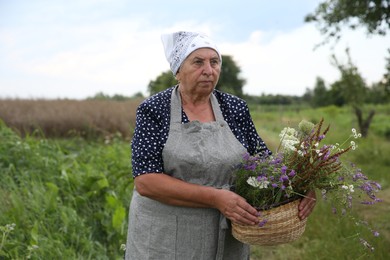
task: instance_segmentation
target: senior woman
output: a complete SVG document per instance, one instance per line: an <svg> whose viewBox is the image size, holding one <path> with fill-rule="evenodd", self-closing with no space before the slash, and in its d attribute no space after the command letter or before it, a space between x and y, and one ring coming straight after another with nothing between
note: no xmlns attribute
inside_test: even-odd
<svg viewBox="0 0 390 260"><path fill-rule="evenodd" d="M237 241L231 234L228 220L247 225L258 225L257 211L240 196L229 190L235 165L239 164L245 152L267 156L271 153L258 135L245 102L237 97L215 90L221 72L222 58L217 47L209 37L200 33L182 31L161 36L166 57L179 84L148 98L138 107L135 131L132 142L132 166L135 185L129 212L129 224L126 251L126 259L245 259L249 259L249 246ZM310 214L314 206L313 200L303 199L300 205L300 217L305 218Z"/></svg>

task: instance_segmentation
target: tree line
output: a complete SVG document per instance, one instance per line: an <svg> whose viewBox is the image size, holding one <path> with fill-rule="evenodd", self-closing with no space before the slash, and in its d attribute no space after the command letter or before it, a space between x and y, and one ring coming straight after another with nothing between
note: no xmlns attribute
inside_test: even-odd
<svg viewBox="0 0 390 260"><path fill-rule="evenodd" d="M305 93L301 96L263 94L259 96L245 94L243 90L246 80L240 77L240 69L236 64L231 56L222 55L223 63L219 81L216 87L216 89L235 95L242 98L248 102L264 105L279 105L306 104L315 107L330 106L328 105L342 106L354 103L355 104L367 103L376 104L383 104L390 101L390 51L387 59L386 71L381 79L377 82L371 85L367 84L361 75L357 67L354 65L347 49L348 60L348 64L341 64L334 55L332 58L333 64L340 72L340 78L334 82L327 85L324 79L317 77L315 85L311 88L307 88ZM148 93L152 95L178 83L170 71L166 71L158 76L148 84Z"/></svg>

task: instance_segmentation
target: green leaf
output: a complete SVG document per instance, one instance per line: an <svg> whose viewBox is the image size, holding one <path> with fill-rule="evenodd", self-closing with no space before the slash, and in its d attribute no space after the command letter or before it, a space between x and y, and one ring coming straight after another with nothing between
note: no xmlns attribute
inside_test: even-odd
<svg viewBox="0 0 390 260"><path fill-rule="evenodd" d="M35 221L33 226L30 232L31 238L30 244L32 245L35 244L35 245L38 244L39 236L39 228L38 223L39 222Z"/></svg>
<svg viewBox="0 0 390 260"><path fill-rule="evenodd" d="M123 206L119 205L118 206L115 210L114 214L112 218L112 224L115 230L116 230L120 231L123 223L124 223L125 219L125 208Z"/></svg>

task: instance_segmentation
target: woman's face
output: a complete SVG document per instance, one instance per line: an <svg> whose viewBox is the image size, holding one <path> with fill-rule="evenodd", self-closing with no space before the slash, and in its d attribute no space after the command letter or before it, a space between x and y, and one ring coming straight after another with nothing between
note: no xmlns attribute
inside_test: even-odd
<svg viewBox="0 0 390 260"><path fill-rule="evenodd" d="M200 48L191 53L185 60L182 64L176 77L184 91L195 94L204 94L208 95L212 92L218 81L221 70L221 62L217 53L215 50L208 48Z"/></svg>

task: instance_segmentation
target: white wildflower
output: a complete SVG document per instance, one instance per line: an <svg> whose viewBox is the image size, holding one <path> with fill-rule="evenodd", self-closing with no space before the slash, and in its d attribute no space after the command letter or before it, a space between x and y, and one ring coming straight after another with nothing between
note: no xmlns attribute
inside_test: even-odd
<svg viewBox="0 0 390 260"><path fill-rule="evenodd" d="M294 128L286 127L285 127L281 132L279 135L280 138L283 139L287 137L285 136L297 136L297 133L295 129Z"/></svg>
<svg viewBox="0 0 390 260"><path fill-rule="evenodd" d="M13 223L11 224L6 224L6 229L9 231L15 230L14 229L16 225L17 224Z"/></svg>
<svg viewBox="0 0 390 260"><path fill-rule="evenodd" d="M355 139L362 137L361 133L357 133L356 129L354 128L352 128L352 134Z"/></svg>
<svg viewBox="0 0 390 260"><path fill-rule="evenodd" d="M282 147L287 150L297 151L295 146L300 143L300 141L297 137L297 131L293 128L285 127L281 132L279 135Z"/></svg>
<svg viewBox="0 0 390 260"><path fill-rule="evenodd" d="M266 180L265 179L260 181L255 177L252 176L247 179L247 183L252 186L260 189L267 188L268 188L268 186L270 182Z"/></svg>
<svg viewBox="0 0 390 260"><path fill-rule="evenodd" d="M352 185L342 185L342 187L341 185L342 189L349 190L352 194L354 191L354 186Z"/></svg>
<svg viewBox="0 0 390 260"><path fill-rule="evenodd" d="M353 141L350 142L352 150L354 150L359 146Z"/></svg>
<svg viewBox="0 0 390 260"><path fill-rule="evenodd" d="M247 179L247 183L252 186L254 187L258 187L258 183L255 177L250 177Z"/></svg>
<svg viewBox="0 0 390 260"><path fill-rule="evenodd" d="M299 143L299 140L282 140L281 145L282 143L283 148L287 150L295 151L297 150L295 146L295 145Z"/></svg>

